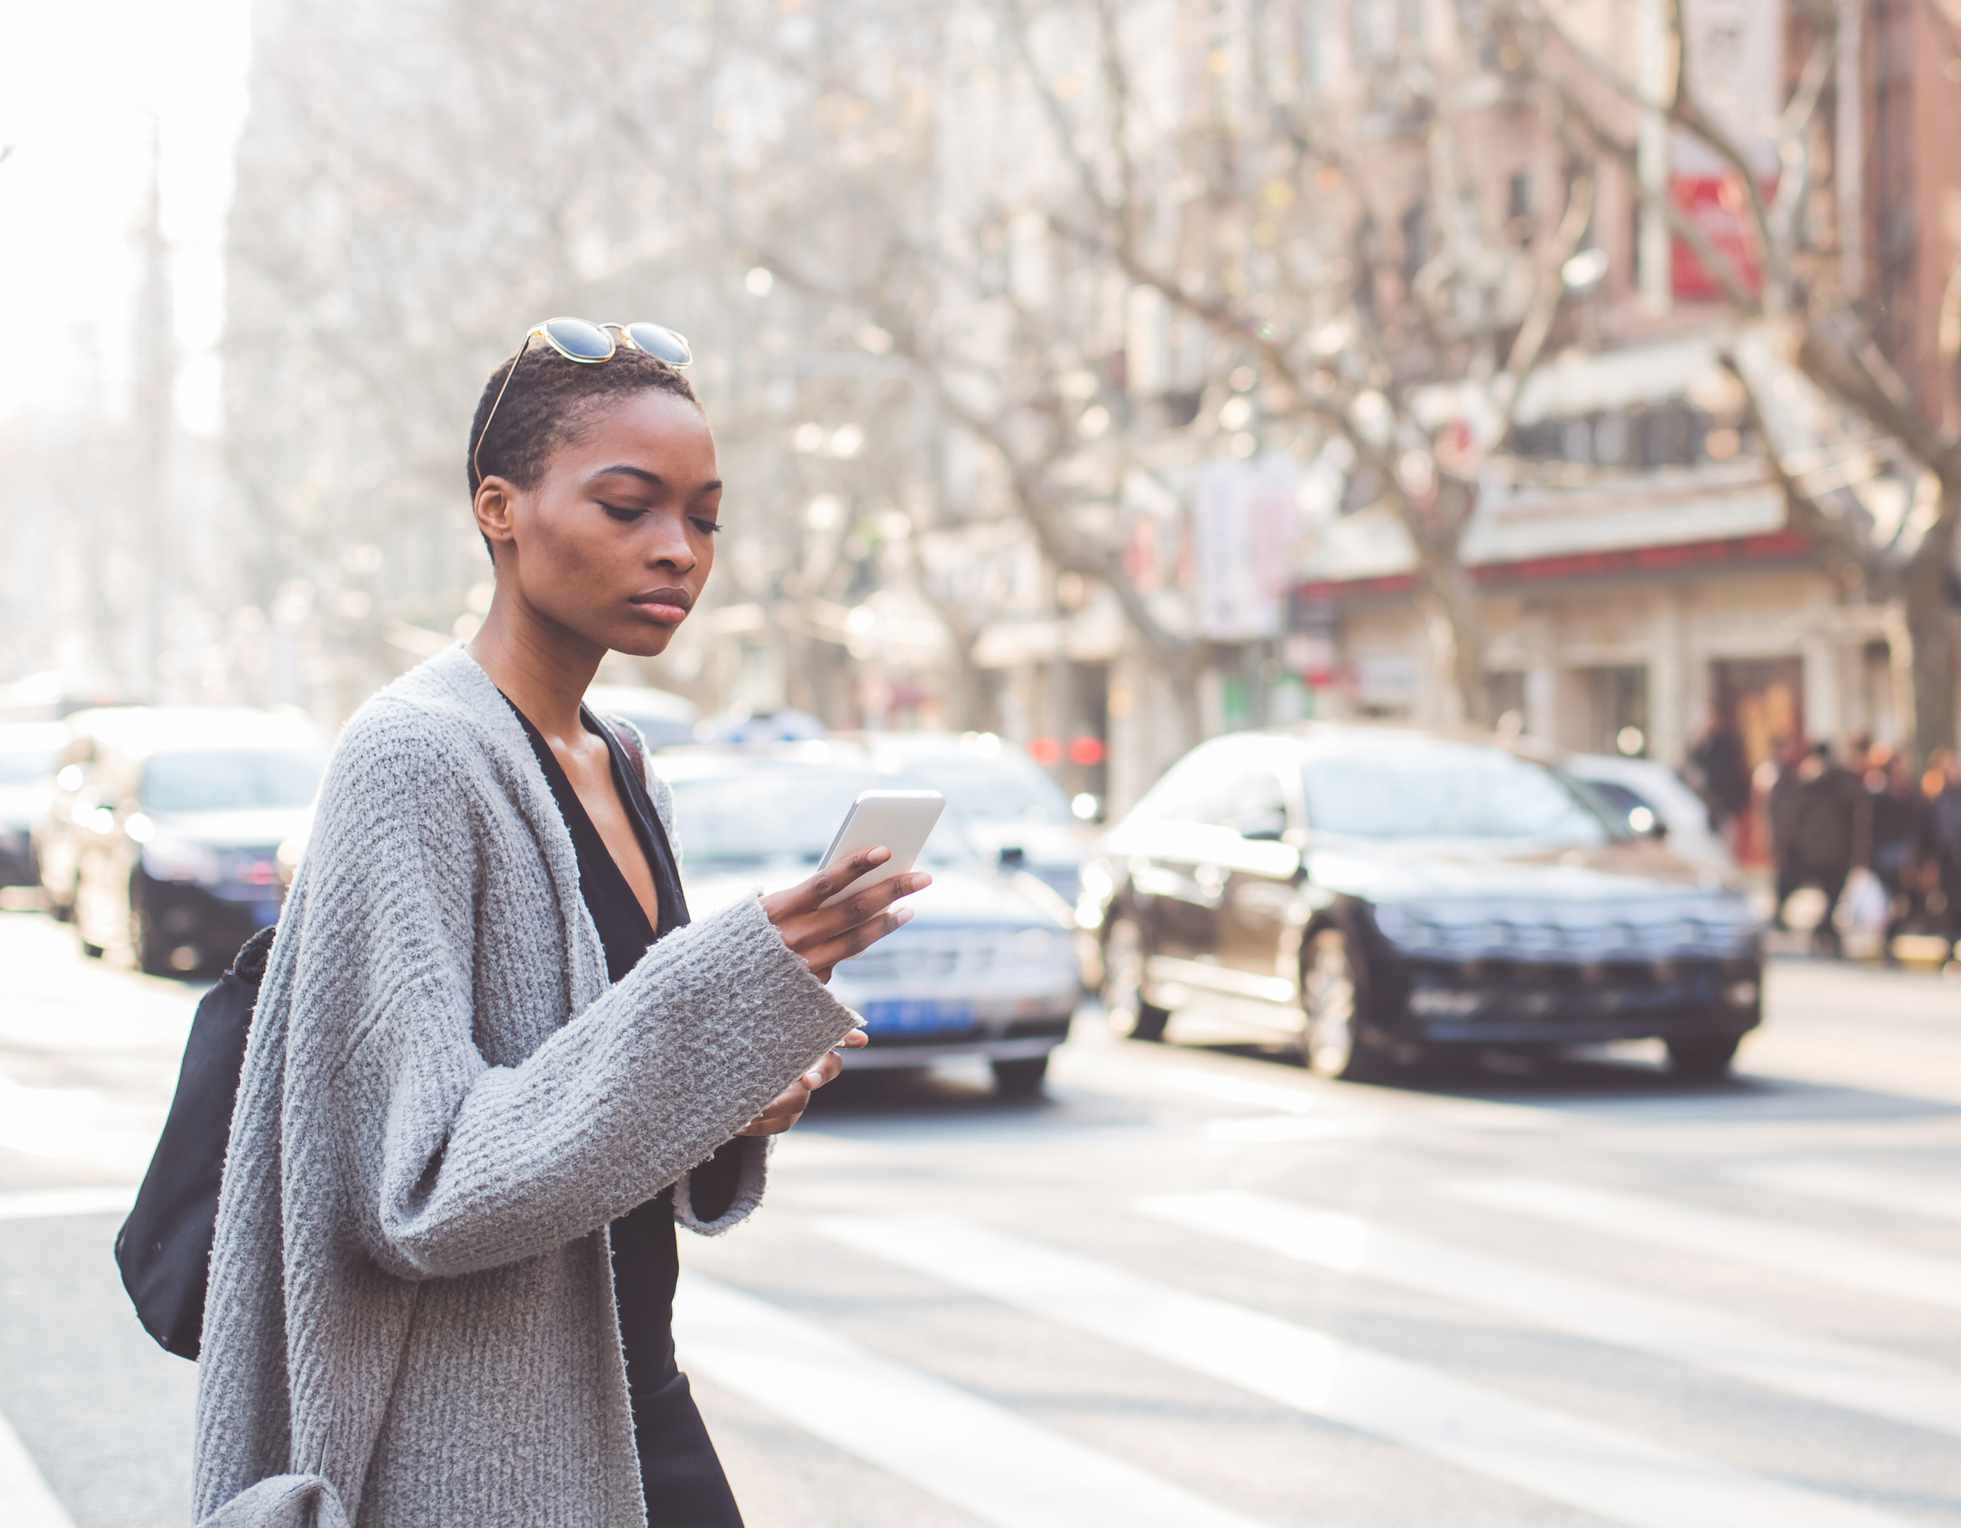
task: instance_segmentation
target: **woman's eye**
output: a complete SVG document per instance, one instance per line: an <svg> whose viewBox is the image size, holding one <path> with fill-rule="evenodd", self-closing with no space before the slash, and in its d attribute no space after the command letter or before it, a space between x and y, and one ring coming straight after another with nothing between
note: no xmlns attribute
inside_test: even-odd
<svg viewBox="0 0 1961 1528"><path fill-rule="evenodd" d="M646 511L601 503L600 506L605 513L616 520L625 523L630 523L641 517Z"/></svg>
<svg viewBox="0 0 1961 1528"><path fill-rule="evenodd" d="M704 517L697 517L692 520L693 525L702 533L712 535L719 533L721 528L718 521Z"/></svg>

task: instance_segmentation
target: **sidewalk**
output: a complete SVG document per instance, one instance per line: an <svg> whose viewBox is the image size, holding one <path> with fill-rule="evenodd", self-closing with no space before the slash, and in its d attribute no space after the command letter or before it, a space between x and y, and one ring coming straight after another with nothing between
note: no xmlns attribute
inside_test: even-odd
<svg viewBox="0 0 1961 1528"><path fill-rule="evenodd" d="M1773 873L1766 868L1747 868L1741 872L1752 901L1766 927L1764 946L1767 955L1779 959L1835 959L1878 964L1886 958L1881 934L1849 930L1842 934L1843 954L1833 958L1815 947L1814 933L1825 912L1822 895L1814 890L1803 890L1792 896L1787 913L1790 928L1776 931L1768 926L1775 910ZM1961 947L1937 935L1902 934L1893 941L1892 958L1901 967L1918 970L1961 970Z"/></svg>

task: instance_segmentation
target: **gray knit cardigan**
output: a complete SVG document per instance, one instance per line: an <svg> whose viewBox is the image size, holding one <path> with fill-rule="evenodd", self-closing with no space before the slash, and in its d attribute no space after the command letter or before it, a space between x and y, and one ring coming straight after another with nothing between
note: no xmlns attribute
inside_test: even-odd
<svg viewBox="0 0 1961 1528"><path fill-rule="evenodd" d="M858 1022L790 951L753 897L667 935L615 986L581 895L575 849L523 728L483 669L458 645L382 689L344 728L328 770L304 861L281 919L256 1010L230 1136L203 1333L196 1420L193 1518L208 1525L328 1528L595 1528L646 1523L610 1268L609 1223L674 1184L677 1218L710 1234L744 1219L763 1193L765 1142L747 1137L735 1204L711 1225L692 1216L686 1178ZM655 804L671 834L671 794L654 779Z"/></svg>

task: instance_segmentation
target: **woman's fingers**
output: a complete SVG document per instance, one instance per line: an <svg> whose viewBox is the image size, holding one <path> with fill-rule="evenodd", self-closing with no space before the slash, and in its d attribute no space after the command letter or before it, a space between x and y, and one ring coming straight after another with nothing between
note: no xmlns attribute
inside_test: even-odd
<svg viewBox="0 0 1961 1528"><path fill-rule="evenodd" d="M837 865L830 867L807 879L796 891L804 894L803 910L814 910L822 903L851 884L864 874L889 860L891 851L885 845L878 845L851 856Z"/></svg>
<svg viewBox="0 0 1961 1528"><path fill-rule="evenodd" d="M736 1134L744 1136L758 1136L785 1132L800 1121L814 1091L834 1081L843 1071L842 1050L861 1048L869 1043L869 1035L860 1027L849 1032L836 1047L775 1098L765 1111Z"/></svg>
<svg viewBox="0 0 1961 1528"><path fill-rule="evenodd" d="M811 1095L811 1088L799 1079L778 1095L760 1115L736 1133L746 1136L757 1136L780 1133L789 1129L801 1118Z"/></svg>
<svg viewBox="0 0 1961 1528"><path fill-rule="evenodd" d="M912 913L910 909L900 908L882 914L814 947L802 949L798 952L813 970L826 969L865 950L878 940L890 934L910 920Z"/></svg>

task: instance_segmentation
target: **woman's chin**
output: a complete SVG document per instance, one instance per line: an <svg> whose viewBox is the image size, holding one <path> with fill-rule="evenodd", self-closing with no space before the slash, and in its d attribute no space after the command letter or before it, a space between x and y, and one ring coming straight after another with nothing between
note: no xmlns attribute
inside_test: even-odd
<svg viewBox="0 0 1961 1528"><path fill-rule="evenodd" d="M633 624L612 634L609 644L612 650L634 657L655 657L664 653L674 634L675 628L645 622Z"/></svg>

